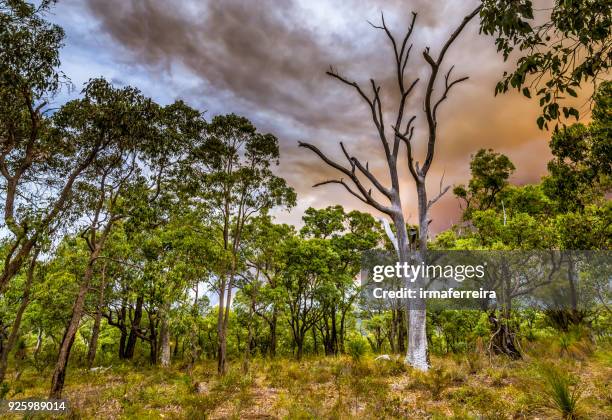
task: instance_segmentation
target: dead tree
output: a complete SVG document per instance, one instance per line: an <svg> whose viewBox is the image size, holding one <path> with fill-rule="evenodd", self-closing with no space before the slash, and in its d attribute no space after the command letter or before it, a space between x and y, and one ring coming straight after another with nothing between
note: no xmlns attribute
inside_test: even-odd
<svg viewBox="0 0 612 420"><path fill-rule="evenodd" d="M399 262L410 262L410 240L408 236L400 194L398 172L398 159L402 142L406 147L408 169L415 183L418 203L419 233L415 246L421 259L427 247L429 212L432 206L449 188L440 186L440 192L432 199L428 199L426 188L426 178L433 161L437 137L438 109L453 87L468 79L464 77L451 80L452 67L446 72L442 95L434 95L435 85L447 51L465 27L480 12L480 5L466 16L444 44L435 60L431 55L429 47L424 49L423 56L430 68L425 92L424 111L427 128L427 153L422 167L415 159L412 145L416 115L406 117L407 100L420 79L406 82L405 72L412 48L408 43L415 25L417 14L413 13L409 27L402 40L398 42L387 26L383 14L381 26L371 26L384 31L392 47L395 60L395 71L400 100L389 132L386 128L381 100L381 87L374 79L370 79L371 92L367 93L357 82L347 79L331 67L328 75L353 88L367 105L386 159L390 185L384 185L370 170L368 165L349 153L341 141L340 145L348 167L331 159L315 146L309 143L299 142L299 146L311 150L328 165L341 173L343 177L316 183L315 187L330 184L340 184L350 193L366 204L386 215L394 222L397 238ZM421 370L427 370L426 313L423 302L412 301L413 306L409 313L407 363ZM377 191L375 196L370 185Z"/></svg>

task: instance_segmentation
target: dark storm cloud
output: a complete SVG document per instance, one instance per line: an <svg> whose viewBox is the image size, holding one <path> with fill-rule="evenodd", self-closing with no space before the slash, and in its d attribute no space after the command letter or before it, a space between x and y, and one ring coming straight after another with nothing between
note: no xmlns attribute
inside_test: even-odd
<svg viewBox="0 0 612 420"><path fill-rule="evenodd" d="M380 147L372 130L367 108L350 89L327 78L324 73L331 63L344 74L367 85L369 77L375 77L383 87L383 97L389 123L395 104L392 58L384 33L372 29L365 20L380 22L380 11L384 10L389 25L398 35L406 28L412 10L419 12L413 38L414 45L408 76L410 80L420 76L422 89L429 70L421 56L424 46L430 46L436 55L440 45L476 3L460 1L435 2L375 1L350 1L228 0L218 1L112 0L87 0L90 13L99 21L101 30L121 46L125 60L149 67L151 72L171 72L177 62L201 82L189 92L181 92L182 96L227 112L236 111L252 119L261 129L274 132L280 139L282 154L280 172L296 189L304 205L323 206L338 202L359 208L355 199L335 187L312 191L311 184L336 175L310 153L296 148L297 140L310 140L334 156L340 157L338 141L342 140L384 177L384 168L379 161ZM436 189L443 172L447 183L465 182L468 177L470 155L481 147L490 147L508 154L518 164L517 181L536 181L543 172L547 158L546 134L538 131L534 123L538 105L517 95L494 98L492 92L504 66L491 40L479 35L475 21L455 43L445 62L455 64L455 75L470 75L470 80L454 90L442 109L438 150L430 178L432 190ZM450 196L442 200L434 211L434 228L441 229L457 216L456 201ZM404 199L412 215L416 214L409 176L405 170ZM415 93L409 105L422 123L422 90ZM423 143L422 125L415 141Z"/></svg>
<svg viewBox="0 0 612 420"><path fill-rule="evenodd" d="M333 59L338 60L338 54L332 55L332 51L347 51L348 43L339 36L331 36L326 40L318 40L309 28L300 24L299 10L290 1L266 0L255 2L228 0L203 3L190 3L188 7L177 7L177 2L159 1L111 1L89 1L92 12L101 19L103 29L124 46L134 53L138 60L168 69L176 59L216 89L225 90L257 107L289 116L304 124L316 124L326 119L336 119L333 115L319 110L333 105L334 96L318 96L322 103L312 104L312 94L321 93L320 75Z"/></svg>

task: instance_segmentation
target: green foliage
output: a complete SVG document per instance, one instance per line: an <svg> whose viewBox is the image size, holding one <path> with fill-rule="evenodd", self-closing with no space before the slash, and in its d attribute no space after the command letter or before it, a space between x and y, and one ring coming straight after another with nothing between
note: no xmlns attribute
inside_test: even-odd
<svg viewBox="0 0 612 420"><path fill-rule="evenodd" d="M515 169L513 164L508 157L502 154L496 153L491 149L480 149L476 154L472 156L470 167L472 177L469 182L467 187L462 185L456 186L453 190L454 194L465 202L465 208L464 217L469 218L472 210L486 210L495 205L499 205L500 200L498 196L501 191L508 185L508 179Z"/></svg>
<svg viewBox="0 0 612 420"><path fill-rule="evenodd" d="M302 228L276 223L271 213L296 205L295 191L274 171L280 160L279 139L259 131L248 119L234 114L219 115L206 122L201 112L180 101L161 106L132 86L117 87L103 79L90 79L77 98L48 113L46 101L58 92L65 79L58 68L63 31L42 18L53 1L42 1L36 8L20 0L0 1L0 133L4 142L1 150L4 224L0 253L0 337L2 350L22 302L27 305L14 347L8 352L10 384L0 387L0 397L44 395L61 342L71 342L68 396L75 402L74 415L90 418L108 410L111 417L144 417L251 416L251 407L278 408L288 417L432 417L450 414L496 418L509 415L502 398L531 391L516 389L514 365L483 367L491 326L485 311L428 311L430 357L449 354L454 368L441 363L426 373L412 372L403 361L406 312L359 302L360 285L356 281L363 251L391 246L373 215L336 206L306 209ZM443 249L609 249L612 236L608 194L610 173L610 83L599 84L591 124L570 126L553 134L548 175L541 184L518 186L508 184L515 167L508 157L490 150L478 150L470 165L472 180L454 190L465 205L463 225L439 235L432 247ZM530 356L568 362L601 363L611 321L603 311L587 315L593 330L572 330L566 325L562 334L545 324L544 312L516 310L509 315ZM513 2L509 11L486 9L505 2L486 2L482 14L493 12L491 32L501 23L504 36L529 36L533 29L515 21L517 15L530 20L530 2ZM577 396L569 390L574 384L555 376L548 382L556 405L566 414L575 411ZM42 249L29 299L25 299L26 269L32 250ZM225 344L229 372L218 379L214 376L221 343ZM373 361L368 348L393 353L390 361ZM86 370L89 347L96 349L96 371ZM72 317L78 326L73 342L64 334ZM407 403L406 388L414 390L414 400L429 399L433 404ZM79 290L86 292L82 310L73 313ZM251 365L246 376L235 365L246 358ZM97 346L93 346L94 319L100 319ZM550 99L543 112L559 113ZM580 273L586 280L603 282L591 273ZM510 85L525 89L524 80L511 80ZM162 353L170 365L157 370Z"/></svg>
<svg viewBox="0 0 612 420"><path fill-rule="evenodd" d="M548 164L549 176L544 179L543 188L547 195L557 203L561 212L581 210L610 190L612 173L612 116L609 97L612 89L612 82L603 82L596 93L593 111L593 121L588 126L577 124L561 129L553 134L550 144L553 159Z"/></svg>
<svg viewBox="0 0 612 420"><path fill-rule="evenodd" d="M43 18L43 14L49 10L52 0L43 0L37 7L23 0L1 0L0 5L0 25L3 29L0 33L0 89L2 97L2 108L19 106L15 103L5 102L11 94L14 100L25 92L33 93L32 101L36 101L53 94L59 88L63 78L62 74L57 70L60 64L59 51L63 44L64 32L62 28L47 21Z"/></svg>
<svg viewBox="0 0 612 420"><path fill-rule="evenodd" d="M602 0L555 0L552 9L539 10L534 8L532 0L484 0L480 14L481 18L481 32L495 37L495 43L499 52L503 53L504 60L508 59L515 50L519 55L515 69L509 73L505 72L503 78L496 86L496 93L506 92L510 89L516 89L529 98L532 91L537 95L542 111L537 121L540 128L547 127L549 122L572 116L579 119L579 112L576 107L559 105L567 96L576 97L578 88L584 83L604 79L610 65L611 47L610 43L612 20L609 2Z"/></svg>
<svg viewBox="0 0 612 420"><path fill-rule="evenodd" d="M348 340L346 344L346 348L347 352L351 358L355 361L359 361L367 354L368 348L368 343L366 339L360 335L356 334Z"/></svg>
<svg viewBox="0 0 612 420"><path fill-rule="evenodd" d="M540 374L545 385L545 393L548 397L551 405L555 408L562 414L563 418L570 419L575 419L578 415L578 406L580 399L581 393L575 379L568 373L552 365L542 365L539 369Z"/></svg>

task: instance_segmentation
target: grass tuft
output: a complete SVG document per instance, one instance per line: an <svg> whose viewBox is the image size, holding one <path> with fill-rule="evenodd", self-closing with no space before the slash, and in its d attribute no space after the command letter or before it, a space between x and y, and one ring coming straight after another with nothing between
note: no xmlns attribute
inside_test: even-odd
<svg viewBox="0 0 612 420"><path fill-rule="evenodd" d="M578 404L580 400L580 390L575 384L575 379L568 373L552 365L542 365L539 369L541 377L544 381L545 394L549 398L549 402L552 407L558 410L565 419L576 419L578 415Z"/></svg>

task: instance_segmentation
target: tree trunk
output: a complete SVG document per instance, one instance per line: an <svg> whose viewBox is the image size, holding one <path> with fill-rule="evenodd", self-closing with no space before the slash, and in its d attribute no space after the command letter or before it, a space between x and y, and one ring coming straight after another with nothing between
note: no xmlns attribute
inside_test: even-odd
<svg viewBox="0 0 612 420"><path fill-rule="evenodd" d="M177 358L179 354L179 350L180 336L177 334L175 337L175 345L172 354L174 358ZM183 349L182 353L184 354L184 341L183 344Z"/></svg>
<svg viewBox="0 0 612 420"><path fill-rule="evenodd" d="M248 324L247 328L248 334L244 352L243 369L243 373L248 373L249 369L251 352L252 350L251 345L253 338L253 334L252 321L251 321L254 315L253 310L251 305L249 312Z"/></svg>
<svg viewBox="0 0 612 420"><path fill-rule="evenodd" d="M144 299L142 295L138 295L134 312L134 317L131 323L130 329L130 333L125 346L125 350L124 355L125 359L132 359L134 355L135 348L137 341L138 337L137 332L140 328L142 317Z"/></svg>
<svg viewBox="0 0 612 420"><path fill-rule="evenodd" d="M149 359L151 365L155 365L158 360L158 348L157 331L155 323L154 314L149 311L149 328L150 330L149 334L150 350L150 361Z"/></svg>
<svg viewBox="0 0 612 420"><path fill-rule="evenodd" d="M331 329L332 327L331 334L331 350L333 355L337 355L338 351L338 340L336 324L336 308L334 307L333 306L332 311L331 323L332 321Z"/></svg>
<svg viewBox="0 0 612 420"><path fill-rule="evenodd" d="M270 330L270 355L273 359L276 355L277 337L277 313L276 308L273 308L272 319L270 323L269 322Z"/></svg>
<svg viewBox="0 0 612 420"><path fill-rule="evenodd" d="M2 350L0 353L0 384L4 381L8 363L8 357L17 340L23 315L30 301L30 292L33 281L35 268L37 261L36 261L39 253L39 249L36 249L32 257L32 260L28 269L23 297L15 317L7 342L2 346Z"/></svg>
<svg viewBox="0 0 612 420"><path fill-rule="evenodd" d="M296 356L298 361L302 359L303 355L303 336L296 339L297 354Z"/></svg>
<svg viewBox="0 0 612 420"><path fill-rule="evenodd" d="M27 257L36 244L37 238L36 236L28 240L19 248L19 251L15 258L11 259L9 263L4 266L2 273L0 276L0 295L4 294L4 293L8 287L10 281L15 277L22 267Z"/></svg>
<svg viewBox="0 0 612 420"><path fill-rule="evenodd" d="M407 335L406 337L407 331L407 311L403 309L398 309L398 316L397 323L398 321L397 334L397 349L400 354L406 352Z"/></svg>
<svg viewBox="0 0 612 420"><path fill-rule="evenodd" d="M428 371L426 325L426 317L425 302L420 299L410 299L408 310L408 323L407 327L408 341L408 347L406 360L409 364L417 369L424 371ZM428 221L427 198L424 179L417 181L417 189L419 216L419 234L418 249L416 252L417 264L423 262L426 258L428 229L429 219ZM407 240L407 233L404 222L402 232L398 231L398 243L400 251L400 259L402 263L406 262L410 263L408 254L409 250L409 241ZM415 282L408 285L409 288L417 289L423 285L423 279L418 278ZM404 234L406 238L401 238Z"/></svg>
<svg viewBox="0 0 612 420"><path fill-rule="evenodd" d="M72 316L66 329L61 343L57 360L52 378L51 390L49 396L51 398L57 399L61 398L67 365L72 345L74 341L82 315L86 296L88 289L88 280L81 284L72 312Z"/></svg>
<svg viewBox="0 0 612 420"><path fill-rule="evenodd" d="M221 280L221 286L219 294L218 319L217 327L218 337L217 360L218 363L217 370L218 375L224 375L226 372L226 329L224 328L225 320L224 318L225 304L226 278Z"/></svg>
<svg viewBox="0 0 612 420"><path fill-rule="evenodd" d="M127 334L125 330L125 327L124 327L120 329L120 338L118 348L118 355L120 360L126 359L126 348Z"/></svg>
<svg viewBox="0 0 612 420"><path fill-rule="evenodd" d="M522 356L515 343L515 335L510 326L506 317L502 315L500 320L495 317L495 312L491 312L488 317L492 332L490 347L496 354L503 354L515 360L521 358Z"/></svg>
<svg viewBox="0 0 612 420"><path fill-rule="evenodd" d="M489 313L488 319L491 326L492 334L490 342L489 349L499 354L503 354L513 359L520 359L522 356L516 344L516 336L510 323L511 311L512 310L511 281L508 265L506 260L502 260L502 294L501 298L502 306L499 312L499 320L495 314L495 310Z"/></svg>
<svg viewBox="0 0 612 420"><path fill-rule="evenodd" d="M160 362L161 366L165 368L170 366L171 351L170 346L170 333L166 314L164 313L161 320L160 337L160 344L161 348L160 355Z"/></svg>
<svg viewBox="0 0 612 420"><path fill-rule="evenodd" d="M345 322L347 310L343 310L341 316L340 325L339 338L338 349L339 353L344 354L345 352L345 338L346 334L345 327L346 329Z"/></svg>
<svg viewBox="0 0 612 420"><path fill-rule="evenodd" d="M85 301L94 272L94 266L102 250L105 241L112 227L110 220L105 227L103 234L90 255L85 273L78 292L76 300L73 306L71 318L61 343L56 364L52 378L51 388L49 397L55 399L61 398L68 361L72 345L74 341L83 312Z"/></svg>
<svg viewBox="0 0 612 420"><path fill-rule="evenodd" d="M88 366L91 369L94 363L97 350L97 343L99 335L104 301L104 295L106 284L105 274L106 268L106 264L104 264L102 268L100 287L97 309L92 329L91 338L89 345L88 354L87 356Z"/></svg>

